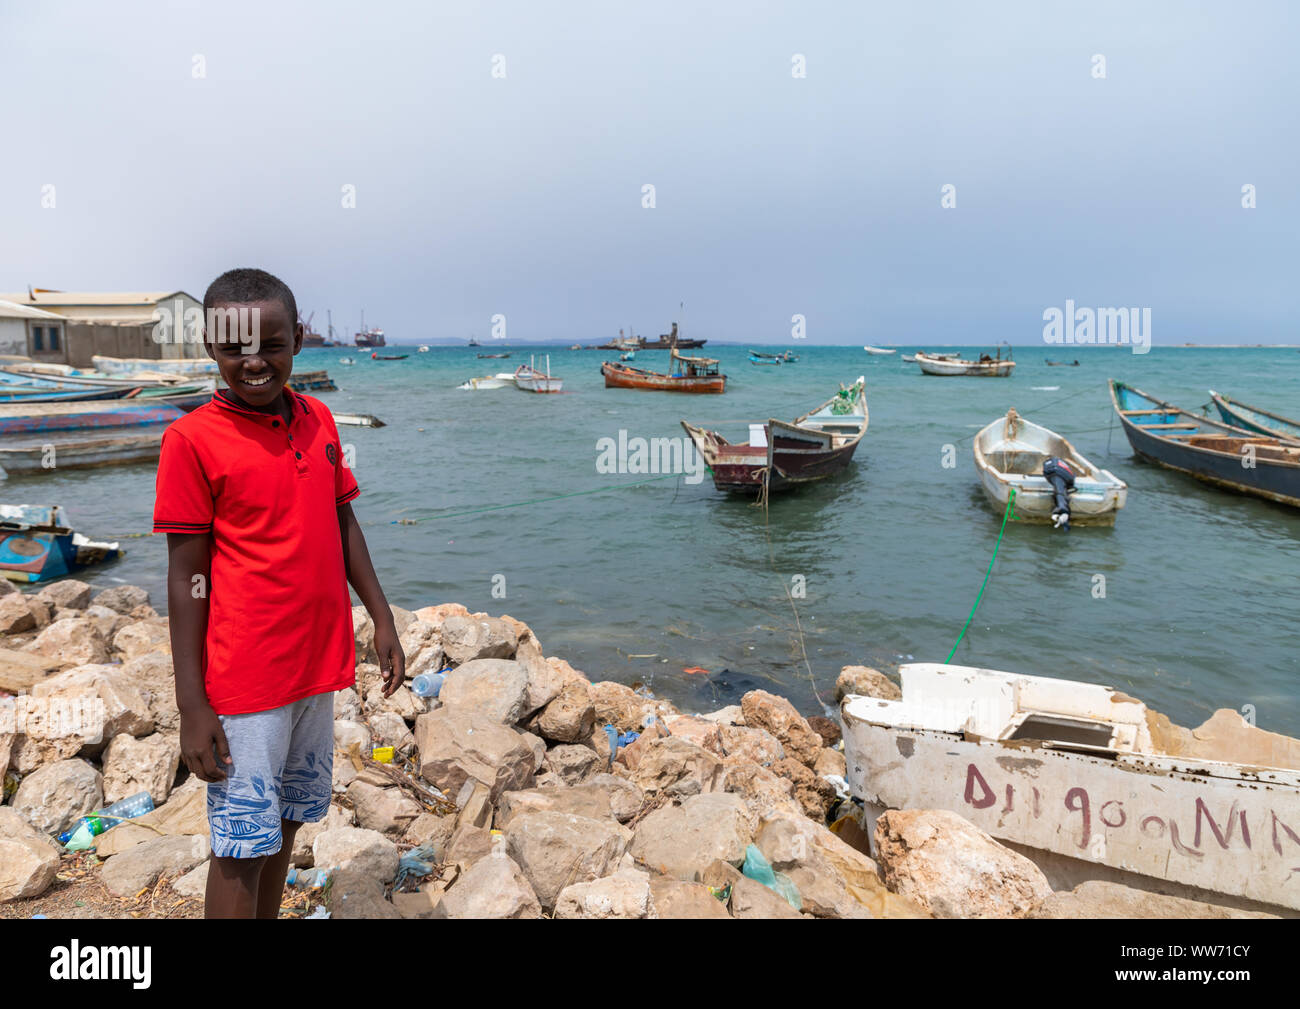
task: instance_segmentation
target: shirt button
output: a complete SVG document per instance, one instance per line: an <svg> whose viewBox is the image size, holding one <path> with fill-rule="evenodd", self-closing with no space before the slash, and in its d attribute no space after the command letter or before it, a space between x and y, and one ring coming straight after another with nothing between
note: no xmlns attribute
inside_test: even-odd
<svg viewBox="0 0 1300 1009"><path fill-rule="evenodd" d="M295 457L300 460L302 457L302 453L300 452L295 452Z"/></svg>
<svg viewBox="0 0 1300 1009"><path fill-rule="evenodd" d="M288 436L288 440L293 441L294 439L292 434L289 434Z"/></svg>
<svg viewBox="0 0 1300 1009"><path fill-rule="evenodd" d="M275 427L279 427L280 425L280 421L278 420L273 420L272 422L272 426Z"/></svg>

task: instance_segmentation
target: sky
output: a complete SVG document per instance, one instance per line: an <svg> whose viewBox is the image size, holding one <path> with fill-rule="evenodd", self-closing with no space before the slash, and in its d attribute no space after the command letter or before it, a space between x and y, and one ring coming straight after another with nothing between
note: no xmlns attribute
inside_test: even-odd
<svg viewBox="0 0 1300 1009"><path fill-rule="evenodd" d="M1151 308L1153 344L1299 342L1294 301L1300 210L1295 171L1300 161L1300 17L1287 2L730 2L632 2L104 3L0 1L0 86L10 115L0 174L0 290L202 290L225 268L259 265L286 280L322 332L327 309L350 335L364 315L395 343L491 336L493 316L504 316L506 339L594 343L628 327L652 337L678 321L684 336L791 344L798 316L808 344L1041 343L1044 311L1065 305Z"/></svg>

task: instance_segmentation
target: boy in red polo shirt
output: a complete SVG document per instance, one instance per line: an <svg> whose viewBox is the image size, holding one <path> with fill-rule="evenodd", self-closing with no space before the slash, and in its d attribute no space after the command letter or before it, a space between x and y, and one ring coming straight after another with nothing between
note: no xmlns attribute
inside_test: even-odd
<svg viewBox="0 0 1300 1009"><path fill-rule="evenodd" d="M283 282L261 270L237 269L219 276L205 293L205 350L216 362L225 385L209 403L172 423L164 436L157 479L154 531L168 534L168 602L183 757L190 770L206 782L213 854L206 890L206 916L277 918L294 834L302 823L323 820L332 792L333 691L354 686L354 647L348 582L371 615L386 697L403 682L405 662L392 617L349 502L361 493L344 459L335 423L323 403L285 388L304 335L293 294Z"/></svg>

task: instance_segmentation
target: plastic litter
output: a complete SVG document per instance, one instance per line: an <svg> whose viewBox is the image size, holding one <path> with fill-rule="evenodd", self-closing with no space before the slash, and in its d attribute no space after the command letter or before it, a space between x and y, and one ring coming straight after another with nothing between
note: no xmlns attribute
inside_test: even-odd
<svg viewBox="0 0 1300 1009"><path fill-rule="evenodd" d="M316 919L330 919L330 912L323 905L319 905L308 915L307 915L305 920Z"/></svg>
<svg viewBox="0 0 1300 1009"><path fill-rule="evenodd" d="M146 790L118 801L102 810L93 812L79 819L72 828L58 835L56 840L70 851L84 850L93 846L94 837L105 832L124 820L140 816L153 810L154 804L151 796Z"/></svg>
<svg viewBox="0 0 1300 1009"><path fill-rule="evenodd" d="M607 724L604 728L610 744L610 752L609 767L612 769L619 748L627 746L639 738L640 732L620 732L615 726Z"/></svg>
<svg viewBox="0 0 1300 1009"><path fill-rule="evenodd" d="M399 890L408 878L420 878L431 874L437 861L437 851L435 846L429 842L408 851L401 856L398 870L394 883L394 889Z"/></svg>
<svg viewBox="0 0 1300 1009"><path fill-rule="evenodd" d="M292 868L287 871L286 884L301 889L314 889L323 887L328 880L330 870L321 868L301 869Z"/></svg>
<svg viewBox="0 0 1300 1009"><path fill-rule="evenodd" d="M372 748L372 759L379 763L392 764L395 752L393 746L376 746Z"/></svg>
<svg viewBox="0 0 1300 1009"><path fill-rule="evenodd" d="M746 850L746 856L741 870L743 875L763 884L787 900L794 909L801 910L802 902L797 887L787 876L774 870L758 848L751 843Z"/></svg>
<svg viewBox="0 0 1300 1009"><path fill-rule="evenodd" d="M450 665L436 672L423 673L413 678L408 689L416 696L422 698L437 697L445 680L445 674L452 670Z"/></svg>

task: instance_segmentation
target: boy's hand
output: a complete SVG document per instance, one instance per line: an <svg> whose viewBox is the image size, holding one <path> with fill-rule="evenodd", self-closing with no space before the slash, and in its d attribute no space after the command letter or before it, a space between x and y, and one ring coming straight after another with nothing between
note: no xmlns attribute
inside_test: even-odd
<svg viewBox="0 0 1300 1009"><path fill-rule="evenodd" d="M375 626L374 645L378 658L384 684L383 697L390 697L405 681L405 657L394 625L390 619L385 625Z"/></svg>
<svg viewBox="0 0 1300 1009"><path fill-rule="evenodd" d="M232 763L227 739L218 717L211 707L207 706L196 711L182 711L180 741L183 758L190 771L205 782L216 782L227 778L223 765Z"/></svg>

